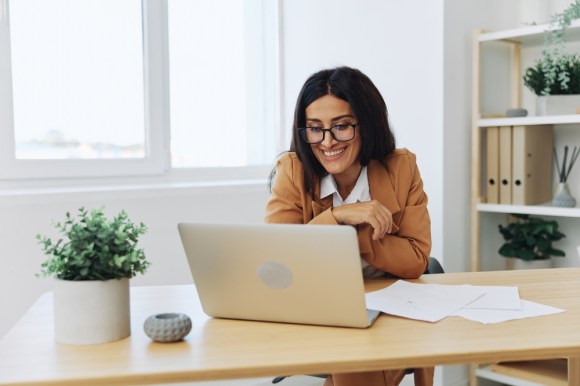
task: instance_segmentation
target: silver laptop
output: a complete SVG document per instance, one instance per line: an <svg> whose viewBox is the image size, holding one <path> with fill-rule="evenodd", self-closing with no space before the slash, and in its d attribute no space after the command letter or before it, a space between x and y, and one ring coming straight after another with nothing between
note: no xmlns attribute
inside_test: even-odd
<svg viewBox="0 0 580 386"><path fill-rule="evenodd" d="M222 224L180 223L178 227L180 235L204 312L213 317L279 322L365 328L372 324L380 312L365 308L364 288L356 230L350 226L328 225L268 224L246 225Z"/></svg>

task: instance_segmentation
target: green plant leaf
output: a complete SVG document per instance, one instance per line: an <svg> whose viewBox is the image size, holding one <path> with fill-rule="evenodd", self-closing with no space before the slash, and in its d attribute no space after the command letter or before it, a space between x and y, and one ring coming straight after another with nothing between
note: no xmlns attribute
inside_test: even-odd
<svg viewBox="0 0 580 386"><path fill-rule="evenodd" d="M141 249L137 247L138 236L146 232L146 227L141 223L137 226L131 222L126 213L122 211L110 220L105 216L102 208L89 211L84 208L79 208L76 219L68 211L65 215L65 221L53 224L63 237L54 243L50 238L36 235L37 240L48 259L41 264L41 272L39 276L53 276L66 280L103 280L134 277L138 273L144 273L150 265Z"/></svg>
<svg viewBox="0 0 580 386"><path fill-rule="evenodd" d="M550 221L537 217L526 215L513 216L515 221L504 226L500 224L498 228L503 237L505 242L499 249L499 254L505 257L514 257L526 260L543 259L553 256L565 256L563 251L553 248L552 243L566 236L558 230L558 223L555 221Z"/></svg>

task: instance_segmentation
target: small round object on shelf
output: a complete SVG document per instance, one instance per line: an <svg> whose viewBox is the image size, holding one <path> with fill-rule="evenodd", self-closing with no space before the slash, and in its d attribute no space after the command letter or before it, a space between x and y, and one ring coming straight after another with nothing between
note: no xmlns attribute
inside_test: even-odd
<svg viewBox="0 0 580 386"><path fill-rule="evenodd" d="M163 313L149 316L144 323L144 333L156 342L174 342L182 340L191 330L192 325L191 319L186 315L182 313Z"/></svg>
<svg viewBox="0 0 580 386"><path fill-rule="evenodd" d="M506 116L509 117L524 117L528 115L528 111L526 109L520 108L511 108L506 111Z"/></svg>

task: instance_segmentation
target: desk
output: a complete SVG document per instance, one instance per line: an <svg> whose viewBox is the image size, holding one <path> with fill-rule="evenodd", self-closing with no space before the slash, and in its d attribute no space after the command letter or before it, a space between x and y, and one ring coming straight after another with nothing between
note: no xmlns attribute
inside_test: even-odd
<svg viewBox="0 0 580 386"><path fill-rule="evenodd" d="M564 313L491 325L484 325L455 317L447 318L435 324L382 315L370 329L356 329L214 319L209 318L202 312L193 286L135 287L131 288L132 334L130 338L107 344L91 346L72 346L55 343L53 337L51 292L43 295L0 342L0 385L132 385L297 374L305 374L491 362L507 360L528 360L567 357L569 361L569 385L580 385L580 268L546 270L483 272L426 275L414 282L427 283L492 285L518 285L521 298L567 309ZM142 326L147 316L161 312L184 312L193 318L193 329L184 342L170 344L154 343L143 333ZM378 279L366 283L368 291L379 289L391 284L392 280Z"/></svg>

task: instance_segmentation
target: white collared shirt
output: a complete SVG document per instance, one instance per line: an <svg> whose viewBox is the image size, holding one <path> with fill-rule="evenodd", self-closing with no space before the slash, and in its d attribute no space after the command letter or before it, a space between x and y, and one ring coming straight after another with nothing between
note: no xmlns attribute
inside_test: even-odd
<svg viewBox="0 0 580 386"><path fill-rule="evenodd" d="M346 199L343 200L338 191L336 183L332 175L329 174L322 178L320 182L320 199L333 195L333 207L338 207L342 205L360 202L370 201L371 199L370 191L367 172L367 168L366 166L362 168L358 178L354 187ZM362 267L364 277L375 277L384 275L384 272L372 266L365 260L361 258L361 269Z"/></svg>

